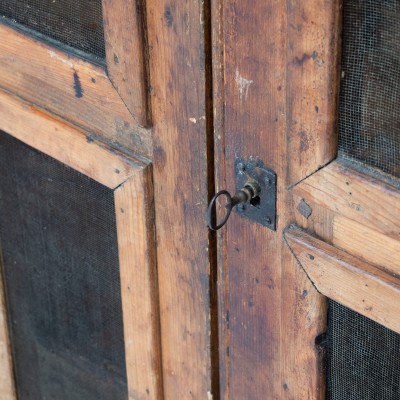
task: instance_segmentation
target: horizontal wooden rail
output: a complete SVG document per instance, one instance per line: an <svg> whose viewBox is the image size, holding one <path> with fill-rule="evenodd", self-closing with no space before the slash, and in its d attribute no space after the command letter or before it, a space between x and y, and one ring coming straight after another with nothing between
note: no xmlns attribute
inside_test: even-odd
<svg viewBox="0 0 400 400"><path fill-rule="evenodd" d="M104 68L97 66L28 35L0 22L0 87L5 90L14 94L84 129L94 133L115 144L123 146L140 155L148 158L152 158L152 142L151 131L139 125L144 121L143 115L138 122L134 118L110 80Z"/></svg>
<svg viewBox="0 0 400 400"><path fill-rule="evenodd" d="M393 276L345 252L294 227L289 227L285 233L285 239L297 259L318 290L324 295L369 318L400 334L400 280Z"/></svg>
<svg viewBox="0 0 400 400"><path fill-rule="evenodd" d="M352 169L339 160L332 163L309 177L296 186L294 192L314 204L318 204L337 213L342 216L358 222L397 240L400 236L400 190L393 186L378 179Z"/></svg>
<svg viewBox="0 0 400 400"><path fill-rule="evenodd" d="M135 173L139 169L143 168L143 163L127 157L104 144L94 139L86 133L48 115L30 104L0 91L0 129L38 150L60 161L112 189L117 187Z"/></svg>

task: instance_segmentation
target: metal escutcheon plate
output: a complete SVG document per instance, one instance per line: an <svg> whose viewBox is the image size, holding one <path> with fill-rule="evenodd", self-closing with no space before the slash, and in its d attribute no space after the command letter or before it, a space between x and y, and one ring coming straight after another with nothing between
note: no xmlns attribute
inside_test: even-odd
<svg viewBox="0 0 400 400"><path fill-rule="evenodd" d="M236 208L236 212L244 217L267 227L272 230L276 230L276 173L265 167L264 163L260 160L251 158L247 160L239 158L235 160L236 188L237 190L243 187L249 181L253 180L257 182L261 189L259 197L254 198L248 203L244 205L239 204Z"/></svg>

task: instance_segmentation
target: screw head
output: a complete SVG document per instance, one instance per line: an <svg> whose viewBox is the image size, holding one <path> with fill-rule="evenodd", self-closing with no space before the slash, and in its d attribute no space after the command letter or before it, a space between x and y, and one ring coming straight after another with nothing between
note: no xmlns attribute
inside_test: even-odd
<svg viewBox="0 0 400 400"><path fill-rule="evenodd" d="M272 222L270 217L266 216L265 215L264 220L267 224L271 224L271 222Z"/></svg>
<svg viewBox="0 0 400 400"><path fill-rule="evenodd" d="M241 162L237 164L237 168L239 172L244 172L246 168L244 163Z"/></svg>
<svg viewBox="0 0 400 400"><path fill-rule="evenodd" d="M237 206L237 210L240 212L244 212L245 210L245 205L243 204L238 204Z"/></svg>
<svg viewBox="0 0 400 400"><path fill-rule="evenodd" d="M267 186L271 185L271 181L270 178L266 177L264 180L264 181Z"/></svg>

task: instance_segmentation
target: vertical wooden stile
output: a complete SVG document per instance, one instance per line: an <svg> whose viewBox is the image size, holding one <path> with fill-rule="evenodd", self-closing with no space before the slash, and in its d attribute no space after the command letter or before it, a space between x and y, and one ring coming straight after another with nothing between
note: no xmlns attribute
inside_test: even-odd
<svg viewBox="0 0 400 400"><path fill-rule="evenodd" d="M181 0L170 1L162 0L157 2L147 1L147 17L150 69L152 114L154 141L154 184L157 236L157 251L159 282L164 393L166 399L208 399L212 397L211 378L210 333L210 271L208 230L205 219L208 198L205 65L204 52L204 2L199 0L189 2Z"/></svg>

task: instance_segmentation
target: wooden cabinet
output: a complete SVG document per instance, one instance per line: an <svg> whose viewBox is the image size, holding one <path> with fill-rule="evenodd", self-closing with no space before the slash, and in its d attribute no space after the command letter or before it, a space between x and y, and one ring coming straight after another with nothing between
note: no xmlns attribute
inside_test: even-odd
<svg viewBox="0 0 400 400"><path fill-rule="evenodd" d="M337 153L337 127L341 45L341 3L308 0L298 3L291 1L169 1L103 0L101 4L104 39L103 59L40 34L7 16L0 21L0 131L107 188L114 201L128 399L197 399L202 400L325 399L325 352L320 342L327 328L327 301L328 297L399 333L399 194L397 178L384 176ZM216 189L235 190L235 159L260 159L277 177L276 231L233 214L225 227L215 234L207 228L206 209ZM0 300L0 390L5 400L16 400L15 382L13 345L7 275L5 271ZM3 256L3 270L12 267ZM3 221L1 240L8 234ZM0 186L0 201L8 195Z"/></svg>

